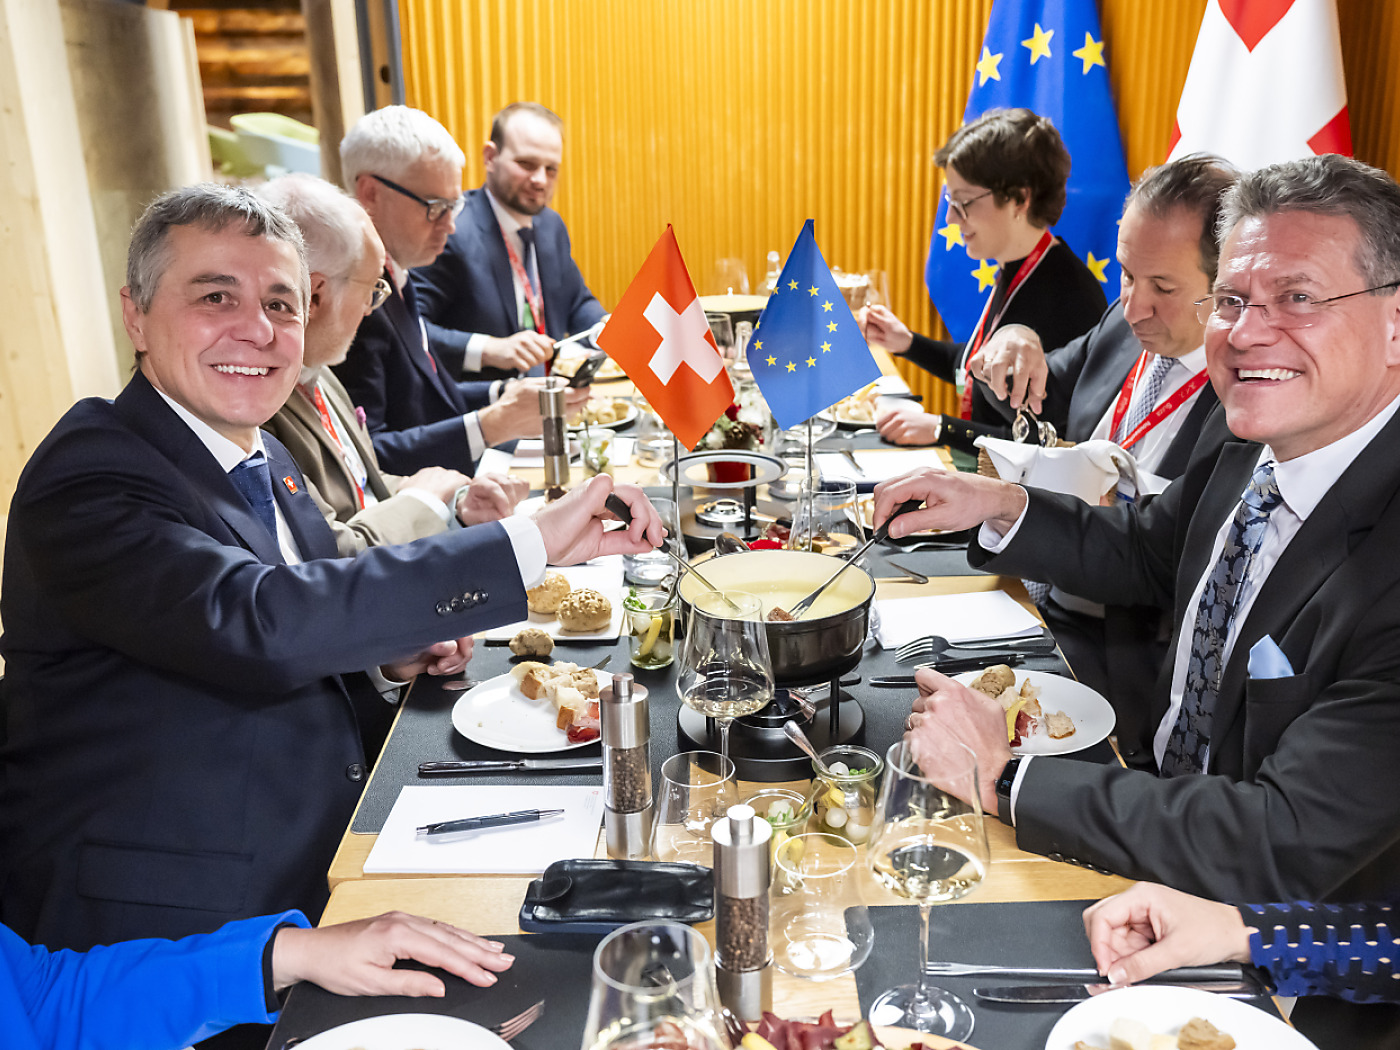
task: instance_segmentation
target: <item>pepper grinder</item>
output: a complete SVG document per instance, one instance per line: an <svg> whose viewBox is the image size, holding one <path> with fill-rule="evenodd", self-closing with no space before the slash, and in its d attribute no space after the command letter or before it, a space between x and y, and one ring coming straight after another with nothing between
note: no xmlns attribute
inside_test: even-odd
<svg viewBox="0 0 1400 1050"><path fill-rule="evenodd" d="M611 684L599 693L605 803L605 833L608 855L614 859L641 859L649 853L653 806L649 748L650 723L647 690L634 682L632 674L613 674Z"/></svg>
<svg viewBox="0 0 1400 1050"><path fill-rule="evenodd" d="M551 500L562 495L569 481L569 466L565 414L567 381L560 377L550 376L539 393L539 403L542 420L543 458L546 496Z"/></svg>
<svg viewBox="0 0 1400 1050"><path fill-rule="evenodd" d="M716 904L716 982L721 1002L743 1021L758 1021L772 1005L772 954L768 946L771 826L766 819L757 817L752 806L741 804L730 807L725 817L712 826Z"/></svg>

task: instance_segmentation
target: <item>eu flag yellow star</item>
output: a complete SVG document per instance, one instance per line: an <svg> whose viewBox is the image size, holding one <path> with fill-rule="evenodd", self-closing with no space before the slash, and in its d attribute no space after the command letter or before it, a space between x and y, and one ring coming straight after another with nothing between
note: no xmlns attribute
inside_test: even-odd
<svg viewBox="0 0 1400 1050"><path fill-rule="evenodd" d="M814 297L819 294L819 289L814 285L809 288L809 294Z"/></svg>
<svg viewBox="0 0 1400 1050"><path fill-rule="evenodd" d="M831 348L830 342L824 341L820 346L821 350L825 353L829 352Z"/></svg>
<svg viewBox="0 0 1400 1050"><path fill-rule="evenodd" d="M979 87L984 86L989 79L1001 80L998 68L999 63L1003 56L1002 54L993 55L985 46L981 57L976 65L976 69L979 76Z"/></svg>
<svg viewBox="0 0 1400 1050"><path fill-rule="evenodd" d="M770 367L776 365L776 358L771 355L766 358L766 362Z"/></svg>
<svg viewBox="0 0 1400 1050"><path fill-rule="evenodd" d="M830 301L824 301L822 307L824 312L830 312L833 308L833 303Z"/></svg>
<svg viewBox="0 0 1400 1050"><path fill-rule="evenodd" d="M1085 32L1085 43L1083 47L1072 52L1073 56L1080 59L1083 63L1082 74L1087 75L1092 67L1097 66L1106 68L1103 53L1104 41L1094 41L1090 33Z"/></svg>
<svg viewBox="0 0 1400 1050"><path fill-rule="evenodd" d="M945 238L945 251L949 250L956 245L964 245L964 242L959 225L955 223L950 223L936 232Z"/></svg>
<svg viewBox="0 0 1400 1050"><path fill-rule="evenodd" d="M1030 62L1034 66L1039 59L1052 57L1050 47L1050 41L1054 34L1054 30L1047 31L1043 30L1039 23L1035 23L1033 36L1020 42L1030 51Z"/></svg>
<svg viewBox="0 0 1400 1050"><path fill-rule="evenodd" d="M791 290L796 290L800 287L796 280L790 280L788 285Z"/></svg>
<svg viewBox="0 0 1400 1050"><path fill-rule="evenodd" d="M1106 258L1102 259L1097 259L1092 252L1089 252L1086 259L1085 265L1094 275L1100 283L1107 283L1106 268L1110 264L1110 259Z"/></svg>
<svg viewBox="0 0 1400 1050"><path fill-rule="evenodd" d="M755 350L762 350L762 340L755 340L754 345Z"/></svg>
<svg viewBox="0 0 1400 1050"><path fill-rule="evenodd" d="M838 327L837 322L833 321L829 322L827 327L829 332L833 332L837 331Z"/></svg>
<svg viewBox="0 0 1400 1050"><path fill-rule="evenodd" d="M796 371L796 365L789 361L786 365L786 370L790 373Z"/></svg>
<svg viewBox="0 0 1400 1050"><path fill-rule="evenodd" d="M999 267L987 259L983 259L975 270L970 274L978 280L978 293L994 285Z"/></svg>
<svg viewBox="0 0 1400 1050"><path fill-rule="evenodd" d="M810 367L814 367L816 363L816 359L814 357L810 357L806 359L806 364Z"/></svg>

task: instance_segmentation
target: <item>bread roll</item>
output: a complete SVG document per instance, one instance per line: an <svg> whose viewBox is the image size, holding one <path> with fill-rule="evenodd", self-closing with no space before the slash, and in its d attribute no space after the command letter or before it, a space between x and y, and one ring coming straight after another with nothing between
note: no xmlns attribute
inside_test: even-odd
<svg viewBox="0 0 1400 1050"><path fill-rule="evenodd" d="M514 655L531 656L549 656L554 646L553 640L548 633L537 627L527 627L516 633L509 642L509 648Z"/></svg>
<svg viewBox="0 0 1400 1050"><path fill-rule="evenodd" d="M1011 667L1003 664L991 666L985 669L981 675L970 684L970 688L993 698L999 697L1005 690L1015 687L1015 673Z"/></svg>
<svg viewBox="0 0 1400 1050"><path fill-rule="evenodd" d="M561 602L571 591L571 586L568 581L562 574L555 572L547 572L544 579L537 587L526 590L527 606L531 612L546 615L555 615Z"/></svg>
<svg viewBox="0 0 1400 1050"><path fill-rule="evenodd" d="M596 591L587 588L572 591L559 603L556 613L562 628L567 631L580 632L598 631L608 626L611 620L612 606L608 598Z"/></svg>

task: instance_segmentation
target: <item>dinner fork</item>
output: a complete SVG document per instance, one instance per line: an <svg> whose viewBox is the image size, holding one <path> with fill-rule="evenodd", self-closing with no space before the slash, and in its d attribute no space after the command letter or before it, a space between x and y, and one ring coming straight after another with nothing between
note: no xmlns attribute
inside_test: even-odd
<svg viewBox="0 0 1400 1050"><path fill-rule="evenodd" d="M747 1025L727 1007L721 1007L720 1012L726 1035L733 1048L739 1048L744 1037L747 1033Z"/></svg>
<svg viewBox="0 0 1400 1050"><path fill-rule="evenodd" d="M502 1039L509 1041L517 1037L533 1024L544 1012L545 1000L542 999L513 1017L496 1025L490 1026L490 1031Z"/></svg>
<svg viewBox="0 0 1400 1050"><path fill-rule="evenodd" d="M955 644L945 637L936 635L923 636L896 648L896 658L898 662L907 662L913 659L936 656L949 649L1027 652L1052 650L1055 644L1053 638L1043 634L1007 636L981 639Z"/></svg>

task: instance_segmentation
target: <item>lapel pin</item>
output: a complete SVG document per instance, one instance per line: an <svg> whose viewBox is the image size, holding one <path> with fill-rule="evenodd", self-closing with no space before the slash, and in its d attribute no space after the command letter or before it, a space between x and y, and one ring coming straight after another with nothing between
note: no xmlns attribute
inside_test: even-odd
<svg viewBox="0 0 1400 1050"><path fill-rule="evenodd" d="M295 479L291 476L284 476L283 480L284 484L290 493L293 495L297 494L299 490Z"/></svg>

